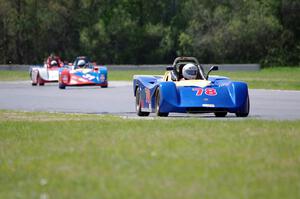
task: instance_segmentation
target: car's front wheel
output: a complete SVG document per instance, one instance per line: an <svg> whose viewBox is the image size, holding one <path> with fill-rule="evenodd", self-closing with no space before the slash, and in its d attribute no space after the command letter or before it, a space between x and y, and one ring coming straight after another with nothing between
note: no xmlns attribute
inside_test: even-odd
<svg viewBox="0 0 300 199"><path fill-rule="evenodd" d="M66 85L62 83L59 83L59 89L65 89L66 87Z"/></svg>
<svg viewBox="0 0 300 199"><path fill-rule="evenodd" d="M156 105L155 109L156 111L156 115L162 117L166 117L170 114L165 112L160 112L160 92L159 87L156 92Z"/></svg>
<svg viewBox="0 0 300 199"><path fill-rule="evenodd" d="M247 100L246 103L246 107L245 111L240 112L236 112L236 116L239 117L246 117L249 115L250 105L249 95L246 100Z"/></svg>
<svg viewBox="0 0 300 199"><path fill-rule="evenodd" d="M138 116L149 116L150 112L145 112L141 110L141 106L140 91L138 87L136 89L136 101L135 99L136 105L136 112Z"/></svg>

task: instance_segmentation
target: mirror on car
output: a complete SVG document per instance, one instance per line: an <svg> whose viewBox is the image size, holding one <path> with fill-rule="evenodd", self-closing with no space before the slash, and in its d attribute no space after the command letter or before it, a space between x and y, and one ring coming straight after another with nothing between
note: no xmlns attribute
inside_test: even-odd
<svg viewBox="0 0 300 199"><path fill-rule="evenodd" d="M219 70L219 67L215 65L211 67L210 70L211 71L215 71Z"/></svg>
<svg viewBox="0 0 300 199"><path fill-rule="evenodd" d="M173 71L174 69L174 67L173 66L170 66L166 67L166 70L169 71Z"/></svg>
<svg viewBox="0 0 300 199"><path fill-rule="evenodd" d="M207 79L211 71L215 71L219 70L219 67L215 65L213 67L212 65L207 74Z"/></svg>

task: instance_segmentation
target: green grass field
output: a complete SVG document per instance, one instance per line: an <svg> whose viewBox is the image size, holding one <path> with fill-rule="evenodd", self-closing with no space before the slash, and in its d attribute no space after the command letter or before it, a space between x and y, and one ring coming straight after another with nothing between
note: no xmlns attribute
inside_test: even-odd
<svg viewBox="0 0 300 199"><path fill-rule="evenodd" d="M300 121L263 121L247 119L240 120L170 119L172 120L157 119L151 120L127 119L111 116L14 112L6 111L0 111L0 198L81 198L171 198L242 199L269 199L280 198L289 199L300 198Z"/></svg>
<svg viewBox="0 0 300 199"><path fill-rule="evenodd" d="M221 75L229 77L233 80L243 81L247 82L250 88L268 89L272 89L295 90L300 90L300 67L278 67L274 68L267 68L257 72L230 72L218 71L213 74Z"/></svg>
<svg viewBox="0 0 300 199"><path fill-rule="evenodd" d="M25 80L29 80L30 78L28 71L12 71L0 70L0 81L12 81Z"/></svg>
<svg viewBox="0 0 300 199"><path fill-rule="evenodd" d="M248 82L249 88L280 89L296 90L300 90L300 67L277 67L275 68L267 68L260 71L248 72L233 72L221 71L213 72L212 75L217 75L226 76L234 80L239 81L243 81ZM132 80L133 75L138 74L154 75L153 74L159 75L163 75L165 71L157 71L134 70L132 71L109 71L109 80L117 81L119 80L128 81ZM0 81L21 80L29 80L28 72L20 71L0 71Z"/></svg>

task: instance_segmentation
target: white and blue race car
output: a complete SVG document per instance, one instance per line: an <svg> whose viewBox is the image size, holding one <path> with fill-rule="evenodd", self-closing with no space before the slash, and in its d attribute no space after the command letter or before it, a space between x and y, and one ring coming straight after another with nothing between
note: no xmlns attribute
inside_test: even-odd
<svg viewBox="0 0 300 199"><path fill-rule="evenodd" d="M74 63L69 66L70 67L61 68L59 71L59 88L61 89L65 89L67 85L68 86L92 86L90 85L100 86L104 88L108 87L107 73L107 68L104 66L99 66L94 63L91 62L88 57L84 56L80 56L75 59Z"/></svg>

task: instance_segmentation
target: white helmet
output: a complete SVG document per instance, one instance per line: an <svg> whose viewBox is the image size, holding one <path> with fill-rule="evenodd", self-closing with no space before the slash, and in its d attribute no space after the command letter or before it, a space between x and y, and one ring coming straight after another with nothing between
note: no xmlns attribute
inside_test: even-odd
<svg viewBox="0 0 300 199"><path fill-rule="evenodd" d="M185 65L182 70L182 74L185 79L188 80L196 79L197 75L198 68L197 67L197 66L191 63L189 63Z"/></svg>
<svg viewBox="0 0 300 199"><path fill-rule="evenodd" d="M80 67L84 67L86 63L84 59L83 61L82 59L78 61L77 65Z"/></svg>
<svg viewBox="0 0 300 199"><path fill-rule="evenodd" d="M51 66L57 66L58 65L57 62L58 61L52 60L50 63Z"/></svg>

